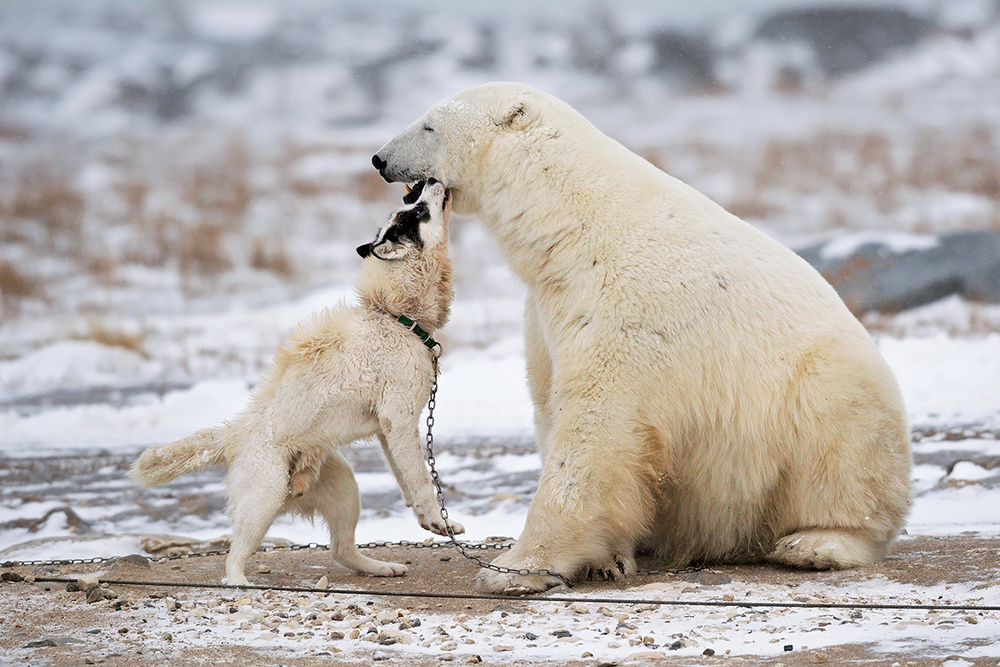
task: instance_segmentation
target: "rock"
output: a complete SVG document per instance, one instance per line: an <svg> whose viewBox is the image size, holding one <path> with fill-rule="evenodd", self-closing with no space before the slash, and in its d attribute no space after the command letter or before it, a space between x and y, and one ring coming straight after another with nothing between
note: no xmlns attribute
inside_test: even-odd
<svg viewBox="0 0 1000 667"><path fill-rule="evenodd" d="M99 585L99 574L84 574L77 577L76 582L80 589L89 593L91 589Z"/></svg>
<svg viewBox="0 0 1000 667"><path fill-rule="evenodd" d="M87 602L92 604L111 598L117 597L118 596L110 591L99 586L93 586L87 591L86 600Z"/></svg>
<svg viewBox="0 0 1000 667"><path fill-rule="evenodd" d="M954 294L973 301L1000 303L1000 233L982 230L937 235L891 235L856 238L842 237L800 249L797 253L811 264L831 283L854 314L859 315L869 312L893 313L927 304Z"/></svg>
<svg viewBox="0 0 1000 667"><path fill-rule="evenodd" d="M108 569L112 571L135 568L149 570L151 566L149 559L139 554L132 554L116 558L110 561Z"/></svg>
<svg viewBox="0 0 1000 667"><path fill-rule="evenodd" d="M812 658L812 663L823 664L829 662L829 655L822 651L817 651L813 653Z"/></svg>
<svg viewBox="0 0 1000 667"><path fill-rule="evenodd" d="M329 581L327 576L323 575L315 584L315 588L321 589L325 589L329 587Z"/></svg>
<svg viewBox="0 0 1000 667"><path fill-rule="evenodd" d="M494 645L492 650L495 652L508 652L513 651L515 647L510 645Z"/></svg>
<svg viewBox="0 0 1000 667"><path fill-rule="evenodd" d="M729 576L707 570L699 570L685 577L684 581L690 583L695 583L704 586L714 586L728 584L733 581Z"/></svg>
<svg viewBox="0 0 1000 667"><path fill-rule="evenodd" d="M23 582L24 577L18 573L14 572L3 572L0 576L0 580L7 582Z"/></svg>

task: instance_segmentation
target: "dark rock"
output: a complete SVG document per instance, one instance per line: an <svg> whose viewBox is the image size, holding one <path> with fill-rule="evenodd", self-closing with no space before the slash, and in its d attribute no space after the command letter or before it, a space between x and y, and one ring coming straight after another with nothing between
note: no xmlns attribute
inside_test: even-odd
<svg viewBox="0 0 1000 667"><path fill-rule="evenodd" d="M782 43L805 43L811 51L824 74L835 76L862 69L883 60L895 52L915 46L930 32L931 26L927 21L901 8L879 7L821 7L781 10L765 18L757 28L756 35L760 39Z"/></svg>
<svg viewBox="0 0 1000 667"><path fill-rule="evenodd" d="M726 575L705 570L699 570L685 577L684 582L693 583L705 586L714 586L732 583L732 579Z"/></svg>
<svg viewBox="0 0 1000 667"><path fill-rule="evenodd" d="M3 572L0 576L0 580L7 582L20 582L24 580L23 576L18 573L14 572Z"/></svg>
<svg viewBox="0 0 1000 667"><path fill-rule="evenodd" d="M51 647L75 643L79 643L80 640L75 639L71 637L56 637L52 638L46 638L29 642L22 648L40 648Z"/></svg>
<svg viewBox="0 0 1000 667"><path fill-rule="evenodd" d="M826 252L836 240L824 242L799 250L798 254L811 264L828 280L855 315L871 312L892 313L924 305L954 294L973 301L1000 303L1000 233L980 230L945 234L927 239L935 244L922 248L895 250L890 243L876 240L863 243L846 255Z"/></svg>

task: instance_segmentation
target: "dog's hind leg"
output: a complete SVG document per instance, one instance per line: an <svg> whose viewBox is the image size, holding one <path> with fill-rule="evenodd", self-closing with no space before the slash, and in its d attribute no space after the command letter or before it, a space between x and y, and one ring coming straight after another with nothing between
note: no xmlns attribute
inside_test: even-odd
<svg viewBox="0 0 1000 667"><path fill-rule="evenodd" d="M226 564L226 576L223 582L232 585L245 585L249 583L245 575L246 563L264 539L267 531L283 508L288 490L288 471L285 462L274 452L255 452L251 457L245 452L233 463L226 480L228 492L228 510L233 523L233 538Z"/></svg>
<svg viewBox="0 0 1000 667"><path fill-rule="evenodd" d="M338 453L334 452L323 461L318 479L297 504L305 511L317 510L328 524L330 535L330 548L335 560L342 565L358 573L387 577L405 575L408 568L402 564L376 560L363 555L357 548L354 535L360 514L360 500L359 489L349 463Z"/></svg>

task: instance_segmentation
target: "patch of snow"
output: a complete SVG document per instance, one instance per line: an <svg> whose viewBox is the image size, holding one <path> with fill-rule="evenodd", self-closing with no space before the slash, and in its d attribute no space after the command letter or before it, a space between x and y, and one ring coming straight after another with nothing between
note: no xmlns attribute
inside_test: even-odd
<svg viewBox="0 0 1000 667"><path fill-rule="evenodd" d="M870 244L875 244L887 247L894 253L901 253L913 250L927 250L935 247L940 243L934 235L922 235L897 232L890 233L882 232L866 231L839 236L823 246L820 251L821 258L828 260L846 258L863 246Z"/></svg>

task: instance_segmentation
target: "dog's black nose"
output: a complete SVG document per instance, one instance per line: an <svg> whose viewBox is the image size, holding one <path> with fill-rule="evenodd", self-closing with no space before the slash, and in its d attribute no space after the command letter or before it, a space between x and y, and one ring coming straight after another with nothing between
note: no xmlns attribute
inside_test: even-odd
<svg viewBox="0 0 1000 667"><path fill-rule="evenodd" d="M372 158L372 165L376 168L381 174L387 165L386 161L382 159L376 154Z"/></svg>

